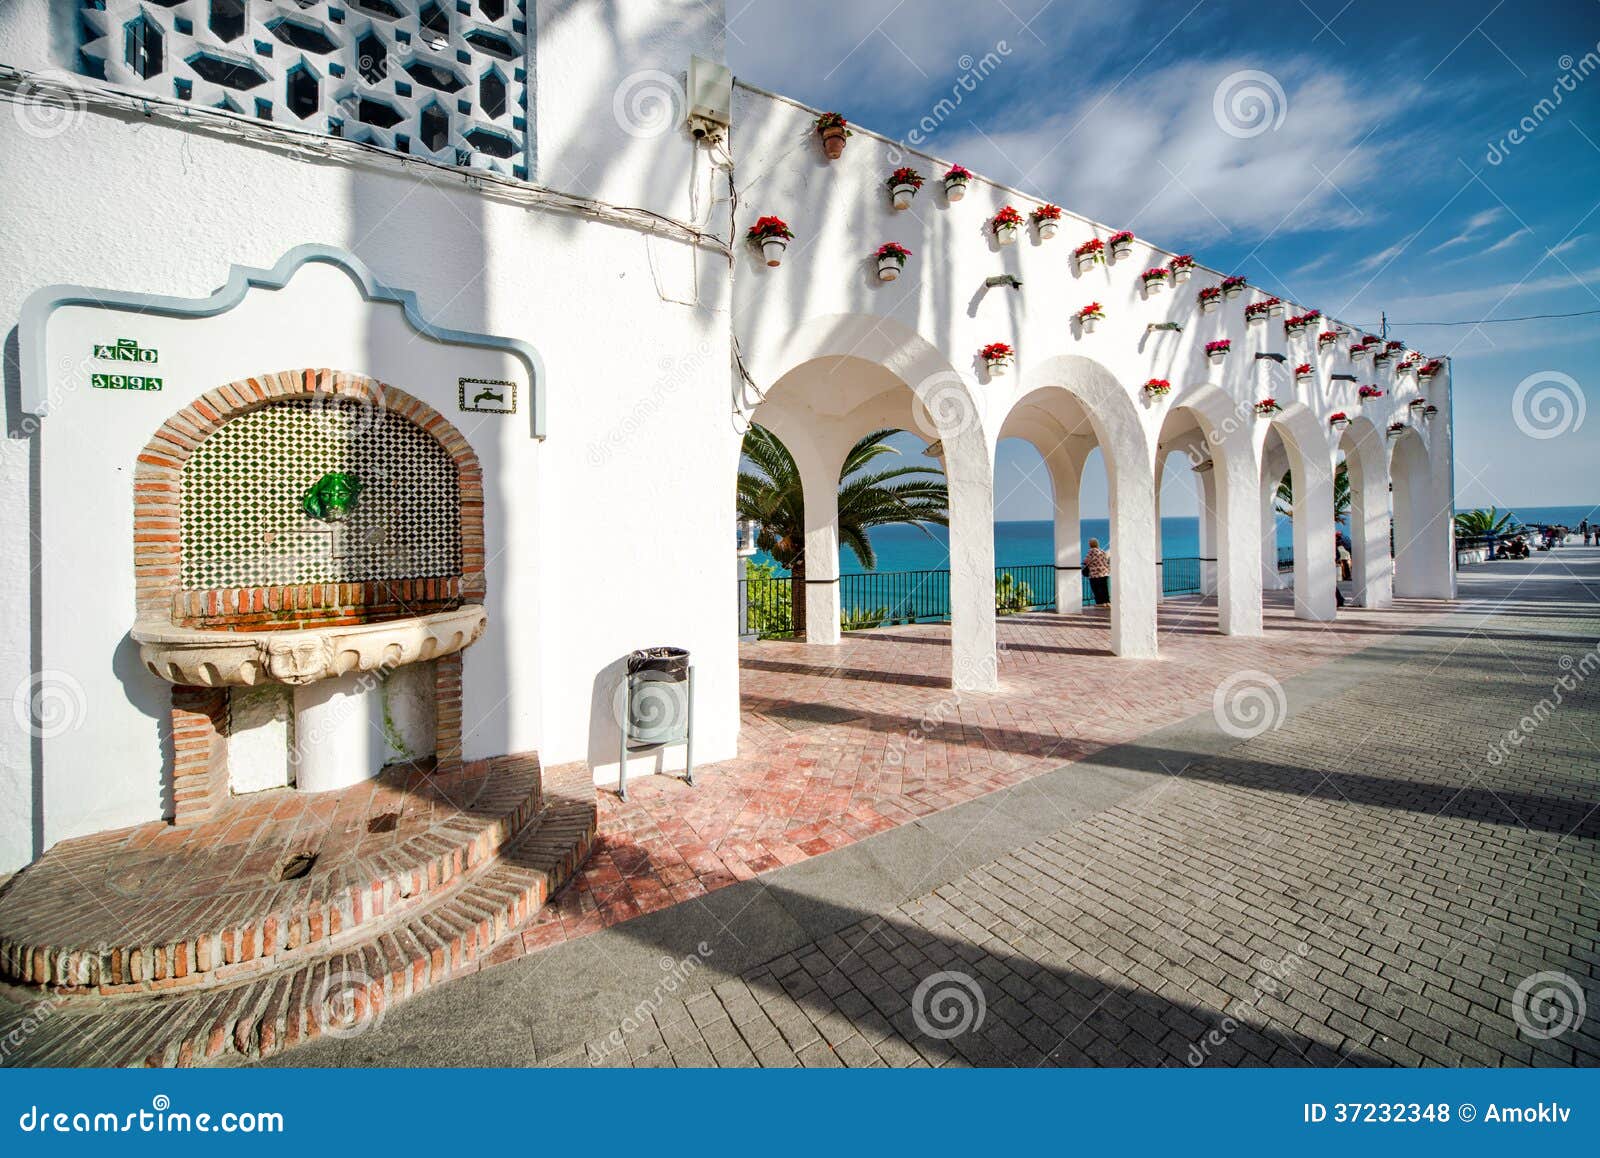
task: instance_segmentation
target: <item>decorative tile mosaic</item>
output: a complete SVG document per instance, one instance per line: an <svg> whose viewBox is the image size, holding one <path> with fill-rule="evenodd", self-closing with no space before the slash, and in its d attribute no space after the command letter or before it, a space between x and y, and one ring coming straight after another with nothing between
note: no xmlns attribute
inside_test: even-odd
<svg viewBox="0 0 1600 1158"><path fill-rule="evenodd" d="M318 399L276 403L229 420L200 444L183 468L181 479L182 584L188 590L442 577L461 574L460 500L455 466L448 454L426 431L394 414L351 400ZM310 517L303 504L306 494L331 472L359 479L359 496L341 520L331 522Z"/></svg>
<svg viewBox="0 0 1600 1158"><path fill-rule="evenodd" d="M448 164L490 169L524 179L527 174L527 0L250 0L80 0L79 71L117 86L378 146Z"/></svg>

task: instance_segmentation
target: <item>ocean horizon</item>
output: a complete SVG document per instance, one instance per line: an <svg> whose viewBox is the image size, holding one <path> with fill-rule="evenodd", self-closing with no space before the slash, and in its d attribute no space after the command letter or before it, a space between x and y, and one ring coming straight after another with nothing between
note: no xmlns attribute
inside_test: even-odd
<svg viewBox="0 0 1600 1158"><path fill-rule="evenodd" d="M920 528L903 524L873 528L868 534L877 556L876 572L943 570L949 569L948 531L942 527ZM995 566L1014 567L1054 563L1054 520L1012 520L995 522ZM1199 557L1199 519L1195 516L1170 516L1161 518L1162 556L1171 559ZM1578 506L1504 507L1524 523L1564 524L1575 528L1583 519L1600 520L1600 507ZM1108 517L1080 519L1082 544L1095 537L1115 555ZM866 572L851 550L841 549L841 574L856 574ZM1277 521L1277 541L1280 547L1292 546L1292 522L1280 516ZM759 562L772 563L766 553L757 553ZM780 567L775 574L786 575L787 571Z"/></svg>

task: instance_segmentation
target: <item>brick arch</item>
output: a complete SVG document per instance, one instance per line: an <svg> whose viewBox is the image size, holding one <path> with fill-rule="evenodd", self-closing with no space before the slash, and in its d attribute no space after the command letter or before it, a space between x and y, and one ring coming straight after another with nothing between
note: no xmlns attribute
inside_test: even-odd
<svg viewBox="0 0 1600 1158"><path fill-rule="evenodd" d="M477 456L459 430L439 412L408 393L369 377L327 369L307 368L243 378L205 393L165 421L138 455L134 475L134 547L137 617L216 627L300 627L345 620L360 613L382 611L397 598L411 613L485 599L483 475ZM380 408L426 431L444 450L456 467L460 514L461 574L450 579L401 580L189 592L182 588L181 472L202 442L231 419L272 404L320 397L349 399ZM198 824L215 816L230 797L225 739L230 723L228 688L171 686L171 763L168 769L171 817L176 825ZM460 767L462 658L459 652L435 660L436 768L446 772Z"/></svg>
<svg viewBox="0 0 1600 1158"><path fill-rule="evenodd" d="M305 368L245 378L211 390L167 419L137 456L134 480L134 537L136 603L139 617L219 625L249 619L253 614L282 614L286 603L306 603L301 623L337 617L334 613L372 604L377 595L367 588L402 586L408 599L422 605L482 601L485 593L482 466L461 432L439 412L407 392L370 377L324 368ZM311 585L337 589L311 592L298 589L268 588L221 591L183 591L181 581L181 476L184 465L204 440L232 419L272 404L322 397L347 399L384 410L428 432L456 467L462 552L461 575L449 581L435 579Z"/></svg>

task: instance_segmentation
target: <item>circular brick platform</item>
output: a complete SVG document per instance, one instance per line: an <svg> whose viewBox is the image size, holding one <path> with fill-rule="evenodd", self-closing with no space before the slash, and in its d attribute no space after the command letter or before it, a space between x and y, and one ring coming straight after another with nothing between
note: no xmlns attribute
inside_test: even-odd
<svg viewBox="0 0 1600 1158"><path fill-rule="evenodd" d="M375 921L403 914L459 884L462 877L494 859L541 811L538 758L528 755L481 762L447 773L392 768L379 779L336 793L302 794L285 789L236 798L212 821L181 829L159 822L60 843L18 877L0 899L0 978L65 992L134 993L229 981L275 968L298 956L335 948Z"/></svg>

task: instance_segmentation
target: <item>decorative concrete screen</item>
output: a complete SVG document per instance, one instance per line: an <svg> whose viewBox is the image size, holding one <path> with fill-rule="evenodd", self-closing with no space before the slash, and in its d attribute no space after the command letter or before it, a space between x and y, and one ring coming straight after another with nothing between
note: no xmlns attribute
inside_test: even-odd
<svg viewBox="0 0 1600 1158"><path fill-rule="evenodd" d="M83 73L121 87L383 147L448 164L491 169L524 179L527 174L527 0L299 0L291 4L262 0L81 0L79 67Z"/></svg>
<svg viewBox="0 0 1600 1158"><path fill-rule="evenodd" d="M451 577L462 573L460 502L456 466L444 448L426 431L393 413L353 400L318 399L275 403L231 418L200 444L183 467L181 481L182 586L189 589L245 588ZM321 511L316 487L330 477L355 493L347 511Z"/></svg>

